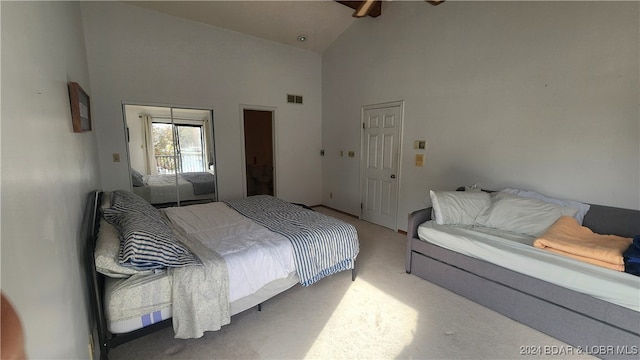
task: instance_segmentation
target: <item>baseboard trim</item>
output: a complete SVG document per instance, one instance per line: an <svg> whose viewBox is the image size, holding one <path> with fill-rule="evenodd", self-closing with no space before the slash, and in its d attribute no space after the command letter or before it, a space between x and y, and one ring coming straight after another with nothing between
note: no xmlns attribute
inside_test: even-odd
<svg viewBox="0 0 640 360"><path fill-rule="evenodd" d="M342 211L322 204L319 205L314 205L309 207L313 208L322 207L330 210L335 211L348 216L358 219L360 219L360 217L353 214ZM406 236L407 235L407 231L402 230L398 229L397 232Z"/></svg>
<svg viewBox="0 0 640 360"><path fill-rule="evenodd" d="M322 204L318 205L310 206L312 208L322 207L330 210L335 211L340 213L354 218L359 219L359 216L340 210L334 208Z"/></svg>

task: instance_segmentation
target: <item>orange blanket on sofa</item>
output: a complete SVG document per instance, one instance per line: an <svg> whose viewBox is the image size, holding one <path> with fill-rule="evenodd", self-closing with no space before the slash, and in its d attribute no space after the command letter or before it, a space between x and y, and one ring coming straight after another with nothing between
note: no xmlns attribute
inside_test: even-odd
<svg viewBox="0 0 640 360"><path fill-rule="evenodd" d="M624 265L622 253L631 245L633 239L612 235L605 235L593 233L589 228L579 225L575 219L567 216L563 216L556 221L543 235L535 240L533 244L536 247L579 260L618 271L624 271Z"/></svg>

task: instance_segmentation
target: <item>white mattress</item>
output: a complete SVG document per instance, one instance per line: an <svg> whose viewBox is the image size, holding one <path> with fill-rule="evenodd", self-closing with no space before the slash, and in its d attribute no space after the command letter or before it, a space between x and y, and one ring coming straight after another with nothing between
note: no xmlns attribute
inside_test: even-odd
<svg viewBox="0 0 640 360"><path fill-rule="evenodd" d="M135 275L124 279L106 278L104 304L109 331L115 334L128 332L171 318L172 314L171 295L171 281L166 270L153 275Z"/></svg>
<svg viewBox="0 0 640 360"><path fill-rule="evenodd" d="M104 302L108 324L108 330L113 334L126 333L172 318L171 292L170 277L164 272L155 276L133 276L127 279L106 278ZM257 305L299 283L300 279L294 270L288 277L272 281L253 294L236 300L230 303L231 314L234 315ZM117 307L131 309L131 317L123 318L115 318L111 315Z"/></svg>
<svg viewBox="0 0 640 360"><path fill-rule="evenodd" d="M162 209L175 226L220 254L226 262L229 275L229 296L233 311L241 311L256 304L251 300L251 296L257 294L262 301L294 285L299 280L296 274L292 247L290 241L281 235L274 233L243 216L223 203L212 203ZM135 276L125 279L108 279L105 289L105 310L110 332L115 333L128 332L171 317L171 279L165 270L153 275Z"/></svg>
<svg viewBox="0 0 640 360"><path fill-rule="evenodd" d="M534 237L521 234L510 233L489 228L475 226L445 225L438 225L433 221L427 221L419 226L418 233L420 239L439 246L471 257L483 260L526 275L582 293L590 295L602 300L628 308L640 312L640 277L625 273L616 271L593 265L533 247Z"/></svg>

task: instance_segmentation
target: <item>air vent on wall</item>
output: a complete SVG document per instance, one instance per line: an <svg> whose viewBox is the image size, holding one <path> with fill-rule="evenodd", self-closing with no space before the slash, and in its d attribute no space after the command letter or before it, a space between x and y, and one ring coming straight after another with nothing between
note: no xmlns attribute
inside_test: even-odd
<svg viewBox="0 0 640 360"><path fill-rule="evenodd" d="M295 95L287 94L287 101L288 103L303 104L303 96L299 95Z"/></svg>

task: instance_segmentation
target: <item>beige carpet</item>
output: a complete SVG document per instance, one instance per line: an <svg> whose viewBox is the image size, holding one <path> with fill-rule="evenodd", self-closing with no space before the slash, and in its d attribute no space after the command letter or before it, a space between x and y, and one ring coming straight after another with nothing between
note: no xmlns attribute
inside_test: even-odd
<svg viewBox="0 0 640 360"><path fill-rule="evenodd" d="M318 211L340 218L357 226L360 243L357 279L351 282L351 272L344 272L322 280L309 287L297 286L265 302L260 312L255 308L233 316L231 323L218 332L210 332L199 339L180 340L173 338L173 330L169 328L118 347L110 351L110 359L398 359L490 359L541 358L546 356L520 356L525 346L539 346L558 351L568 349L564 343L518 323L406 272L404 268L406 236L319 206ZM546 358L568 358L567 353L560 357L551 355Z"/></svg>

